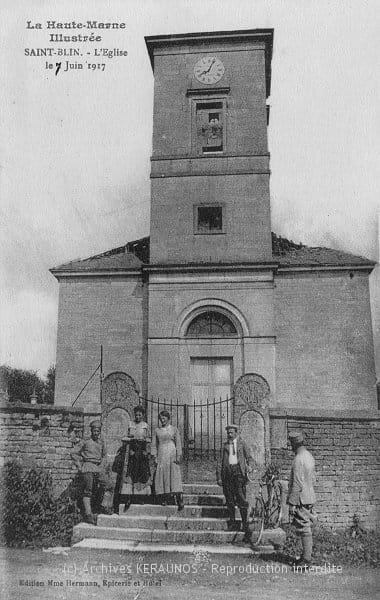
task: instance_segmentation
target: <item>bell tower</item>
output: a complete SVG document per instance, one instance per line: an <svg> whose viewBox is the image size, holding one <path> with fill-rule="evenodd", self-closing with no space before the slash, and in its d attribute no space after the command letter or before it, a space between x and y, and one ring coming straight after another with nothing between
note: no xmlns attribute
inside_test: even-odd
<svg viewBox="0 0 380 600"><path fill-rule="evenodd" d="M271 235L269 181L269 157L267 141L267 111L266 100L270 93L271 60L273 39L273 29L232 32L202 33L147 37L146 42L154 74L154 103L153 148L151 163L151 264L264 263L271 261Z"/></svg>

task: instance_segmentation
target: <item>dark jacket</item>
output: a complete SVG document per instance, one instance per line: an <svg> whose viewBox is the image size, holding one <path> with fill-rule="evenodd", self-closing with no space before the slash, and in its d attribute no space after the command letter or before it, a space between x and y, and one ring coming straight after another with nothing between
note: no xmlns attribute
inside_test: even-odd
<svg viewBox="0 0 380 600"><path fill-rule="evenodd" d="M127 449L129 452L129 447L127 443L122 443L117 452L115 456L114 461L112 467L113 472L117 473L117 477L115 487L115 493L117 494L121 493L123 482L123 476L125 468L125 464Z"/></svg>

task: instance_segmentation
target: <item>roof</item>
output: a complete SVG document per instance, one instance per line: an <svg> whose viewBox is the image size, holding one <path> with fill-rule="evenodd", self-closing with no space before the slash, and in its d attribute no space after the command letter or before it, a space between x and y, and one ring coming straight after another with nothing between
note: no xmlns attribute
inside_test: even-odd
<svg viewBox="0 0 380 600"><path fill-rule="evenodd" d="M376 263L365 258L348 253L328 248L320 247L309 247L305 246L298 250L293 250L277 257L280 266L339 266L364 266L373 267Z"/></svg>
<svg viewBox="0 0 380 600"><path fill-rule="evenodd" d="M72 261L51 269L51 271L54 275L63 272L75 272L114 271L139 270L145 261L143 260L146 258L143 251L144 242L150 238L142 238L141 240L137 240L128 244L88 258ZM147 262L150 260L147 256Z"/></svg>
<svg viewBox="0 0 380 600"><path fill-rule="evenodd" d="M273 262L279 265L279 268L323 267L328 268L340 267L355 268L355 267L372 269L376 263L368 259L338 250L322 247L309 247L302 244L297 244L272 232L272 244ZM144 237L103 253L85 259L73 261L51 269L52 273L57 276L65 274L103 272L114 273L128 271L140 271L144 265L149 265L149 237Z"/></svg>
<svg viewBox="0 0 380 600"><path fill-rule="evenodd" d="M366 258L342 251L324 247L311 247L301 244L297 244L272 232L272 248L273 258L278 262L280 267L291 266L303 267L307 266L340 267L349 266L374 267L376 263Z"/></svg>

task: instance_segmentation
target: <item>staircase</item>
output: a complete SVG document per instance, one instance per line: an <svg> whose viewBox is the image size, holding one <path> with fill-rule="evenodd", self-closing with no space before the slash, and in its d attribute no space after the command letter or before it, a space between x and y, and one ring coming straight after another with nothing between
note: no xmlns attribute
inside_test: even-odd
<svg viewBox="0 0 380 600"><path fill-rule="evenodd" d="M217 485L203 484L184 484L184 508L180 513L175 505L164 506L153 504L132 504L128 510L118 515L99 515L97 526L81 523L74 527L73 536L73 544L77 546L135 550L178 551L189 552L200 549L219 553L223 552L230 553L234 545L242 553L270 553L282 547L285 541L285 533L280 529L265 530L259 547L251 548L243 542L244 532L231 532L227 530L227 513L221 488Z"/></svg>

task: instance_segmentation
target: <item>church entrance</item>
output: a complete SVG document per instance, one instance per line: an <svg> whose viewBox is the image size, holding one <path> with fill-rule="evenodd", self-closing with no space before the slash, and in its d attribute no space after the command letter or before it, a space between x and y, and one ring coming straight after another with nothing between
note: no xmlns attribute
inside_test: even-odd
<svg viewBox="0 0 380 600"><path fill-rule="evenodd" d="M171 423L179 429L183 447L183 473L184 481L188 483L210 482L215 483L216 477L216 464L220 457L222 444L225 440L225 426L233 420L234 408L234 399L230 394L224 397L212 398L207 395L217 391L221 394L230 392L232 381L232 365L229 359L205 359L195 359L192 363L192 369L196 375L193 388L193 398L187 403L157 398L144 401L147 409L147 420L151 427L152 436L159 423L158 416L161 410L166 410L171 414Z"/></svg>
<svg viewBox="0 0 380 600"><path fill-rule="evenodd" d="M191 365L192 397L189 407L189 439L192 440L195 455L215 454L215 451L219 451L223 437L225 427L232 417L229 399L231 398L233 378L232 369L232 358L191 358Z"/></svg>

